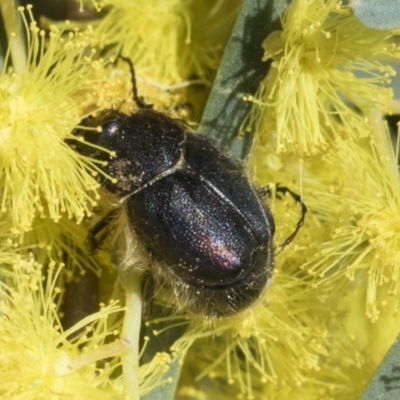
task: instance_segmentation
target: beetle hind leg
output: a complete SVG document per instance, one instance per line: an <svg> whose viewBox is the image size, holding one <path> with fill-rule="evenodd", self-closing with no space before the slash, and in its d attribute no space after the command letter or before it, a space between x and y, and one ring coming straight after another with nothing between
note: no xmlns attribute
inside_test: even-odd
<svg viewBox="0 0 400 400"><path fill-rule="evenodd" d="M308 210L306 205L304 204L302 196L294 192L287 187L277 184L275 188L275 192L278 198L282 198L279 194L283 195L288 194L300 205L300 217L293 231L278 247L281 251L288 245L293 241L301 227L304 225L305 217ZM268 197L272 195L273 191L272 186L266 186L259 189L259 193L264 196Z"/></svg>
<svg viewBox="0 0 400 400"><path fill-rule="evenodd" d="M284 194L288 193L300 206L300 217L293 231L286 240L279 245L280 251L282 251L287 245L291 243L296 236L301 227L304 225L305 217L308 210L306 205L304 204L302 196L292 191L288 188L284 186L276 185L276 192Z"/></svg>

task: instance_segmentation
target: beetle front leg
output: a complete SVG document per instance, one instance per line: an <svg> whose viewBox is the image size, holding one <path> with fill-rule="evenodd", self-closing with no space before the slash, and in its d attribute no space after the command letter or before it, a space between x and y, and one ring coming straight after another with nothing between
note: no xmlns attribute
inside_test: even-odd
<svg viewBox="0 0 400 400"><path fill-rule="evenodd" d="M110 223L115 217L118 211L117 209L113 209L103 218L99 221L92 227L89 230L86 239L86 247L89 254L92 255L96 252L101 244L104 240L108 233L104 234L99 240L97 237L102 231L107 228Z"/></svg>

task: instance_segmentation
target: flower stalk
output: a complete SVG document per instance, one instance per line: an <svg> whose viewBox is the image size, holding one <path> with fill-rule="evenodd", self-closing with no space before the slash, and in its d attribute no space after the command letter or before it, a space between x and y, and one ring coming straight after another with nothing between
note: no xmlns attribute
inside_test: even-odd
<svg viewBox="0 0 400 400"><path fill-rule="evenodd" d="M122 337L125 343L129 343L127 354L123 358L122 363L123 367L124 385L124 392L125 398L132 400L140 400L139 365L139 357L140 351L139 346L142 312L142 282L141 275L134 272L134 269L128 270L120 272L119 281L125 292L125 309L122 333Z"/></svg>
<svg viewBox="0 0 400 400"><path fill-rule="evenodd" d="M23 30L19 11L16 0L3 0L0 5L0 10L4 24L9 43L9 50L14 71L18 74L25 74L27 67L27 54L25 45L23 39ZM3 68L6 68L7 56L3 60L4 64Z"/></svg>

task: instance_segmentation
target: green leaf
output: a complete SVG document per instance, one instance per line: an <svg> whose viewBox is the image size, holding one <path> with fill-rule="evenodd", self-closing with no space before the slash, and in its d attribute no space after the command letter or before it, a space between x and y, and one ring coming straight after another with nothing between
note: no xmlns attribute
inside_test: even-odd
<svg viewBox="0 0 400 400"><path fill-rule="evenodd" d="M244 0L241 10L228 43L224 51L222 61L207 102L200 126L202 132L216 139L220 144L221 148L228 150L240 159L245 159L251 150L255 134L255 127L250 127L242 137L237 137L244 119L250 111L252 104L243 100L243 96L255 94L261 82L269 70L270 62L262 62L263 52L261 45L265 38L273 31L280 29L279 15L286 9L287 2L280 0Z"/></svg>
<svg viewBox="0 0 400 400"><path fill-rule="evenodd" d="M370 28L380 30L394 29L400 27L400 0L350 0L350 6L353 10L355 16L360 23Z"/></svg>
<svg viewBox="0 0 400 400"><path fill-rule="evenodd" d="M360 399L361 400L396 400L400 399L400 336L399 336L386 355L364 392Z"/></svg>

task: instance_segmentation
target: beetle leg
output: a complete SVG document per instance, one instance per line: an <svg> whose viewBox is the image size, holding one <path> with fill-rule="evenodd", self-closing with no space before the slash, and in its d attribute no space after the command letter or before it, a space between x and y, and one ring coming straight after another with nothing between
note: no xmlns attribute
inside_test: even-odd
<svg viewBox="0 0 400 400"><path fill-rule="evenodd" d="M275 188L275 192L278 198L280 198L279 194L289 194L296 202L300 204L301 213L298 221L296 225L294 230L286 240L279 245L280 251L282 251L287 245L291 243L296 236L299 230L304 224L305 216L308 210L306 206L303 201L302 196L292 191L288 188L284 186L277 184ZM258 189L260 194L264 196L271 196L273 192L271 186L266 186Z"/></svg>
<svg viewBox="0 0 400 400"><path fill-rule="evenodd" d="M280 184L277 184L272 186L269 185L258 188L257 187L258 193L262 196L267 197L271 197L274 192L275 192L275 196L279 199L283 199L282 198L279 193L283 193L283 191L278 189L282 187L278 185ZM288 188L284 187L281 188L288 189L285 191L290 191ZM276 187L275 188L275 189L272 188Z"/></svg>
<svg viewBox="0 0 400 400"><path fill-rule="evenodd" d="M269 186L257 187L257 189L258 193L262 196L266 197L270 197L272 194L272 190L271 186L267 185Z"/></svg>
<svg viewBox="0 0 400 400"><path fill-rule="evenodd" d="M97 236L107 227L114 218L118 210L117 209L113 209L103 218L99 221L92 227L89 229L88 234L86 240L86 246L87 250L90 255L94 254L107 235L104 235L98 240Z"/></svg>
<svg viewBox="0 0 400 400"><path fill-rule="evenodd" d="M276 192L278 192L284 194L289 193L296 202L300 204L301 214L300 212L300 217L298 221L294 230L286 240L279 245L280 251L282 251L287 245L291 243L297 234L299 230L304 224L305 216L308 210L305 204L304 204L302 196L292 191L288 188L284 186L281 186L277 185L276 188Z"/></svg>

